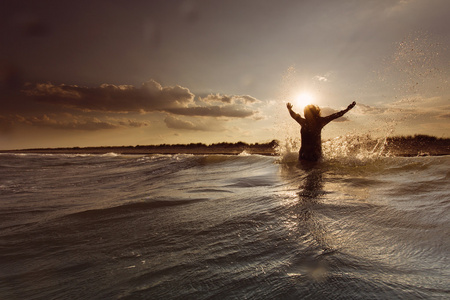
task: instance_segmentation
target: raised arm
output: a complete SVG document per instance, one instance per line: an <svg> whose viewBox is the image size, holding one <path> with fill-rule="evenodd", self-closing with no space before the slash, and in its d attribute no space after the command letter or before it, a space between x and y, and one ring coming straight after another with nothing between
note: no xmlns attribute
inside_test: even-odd
<svg viewBox="0 0 450 300"><path fill-rule="evenodd" d="M305 119L300 116L299 114L295 113L292 109L292 105L291 103L287 103L287 108L292 118L298 122L299 124L303 126L304 122L305 124Z"/></svg>
<svg viewBox="0 0 450 300"><path fill-rule="evenodd" d="M355 101L351 103L346 109L333 114L326 117L323 117L322 120L324 121L324 125L325 125L330 122L342 116L350 110L356 105L356 103Z"/></svg>

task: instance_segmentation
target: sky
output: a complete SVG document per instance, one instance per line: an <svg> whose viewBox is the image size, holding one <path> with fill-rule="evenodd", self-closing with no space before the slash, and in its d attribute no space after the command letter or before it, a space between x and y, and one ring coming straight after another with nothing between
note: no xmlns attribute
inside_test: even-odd
<svg viewBox="0 0 450 300"><path fill-rule="evenodd" d="M322 139L328 139L348 135L366 135L375 136L427 134L450 138L450 2L446 0L324 0L268 1L264 0L108 1L41 1L1 0L0 8L0 149L55 147L68 147L231 142L264 143L274 139L299 138L299 126L289 116L285 103L292 102L295 110L300 113L307 101L320 105L323 116L343 109L354 100L357 106L342 118L331 123L323 130Z"/></svg>

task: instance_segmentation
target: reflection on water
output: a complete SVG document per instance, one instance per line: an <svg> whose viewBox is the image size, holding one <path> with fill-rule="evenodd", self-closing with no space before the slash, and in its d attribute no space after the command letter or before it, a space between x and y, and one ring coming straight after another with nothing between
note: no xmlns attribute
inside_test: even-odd
<svg viewBox="0 0 450 300"><path fill-rule="evenodd" d="M311 165L288 163L283 164L280 169L281 178L286 184L284 197L289 200L284 203L287 220L284 224L297 248L290 260L286 273L300 292L314 290L313 298L334 299L346 293L349 298L366 298L357 292L365 289L367 298L386 298L409 299L425 298L431 294L441 296L449 291L441 279L449 262L445 254L448 243L445 226L446 219L441 217L432 217L434 208L441 212L443 207L442 195L449 195L445 190L447 176L435 177L425 173L442 174L437 165L429 166L425 159L407 159L401 158L372 160L351 164L334 161L327 161ZM429 286L422 290L421 285ZM431 293L429 287L435 289Z"/></svg>
<svg viewBox="0 0 450 300"><path fill-rule="evenodd" d="M326 240L326 231L323 225L315 214L314 207L320 204L320 196L324 194L323 187L323 171L320 169L312 169L307 171L306 177L302 182L299 188L298 195L298 203L296 209L295 209L300 226L306 227L314 239L324 251L328 251L330 248L329 244Z"/></svg>
<svg viewBox="0 0 450 300"><path fill-rule="evenodd" d="M287 274L293 277L305 276L315 281L322 281L326 279L329 267L328 256L334 252L330 236L327 233L326 223L321 218L316 209L322 205L322 198L325 194L323 177L327 169L320 163L300 162L297 164L284 165L282 168L282 177L289 181L295 189L295 200L293 200L290 212L290 223L288 227L301 246L310 245L296 256Z"/></svg>

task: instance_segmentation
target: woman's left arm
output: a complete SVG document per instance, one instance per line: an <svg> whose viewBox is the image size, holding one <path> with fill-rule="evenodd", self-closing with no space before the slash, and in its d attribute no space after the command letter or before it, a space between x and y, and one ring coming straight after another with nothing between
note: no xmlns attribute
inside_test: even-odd
<svg viewBox="0 0 450 300"><path fill-rule="evenodd" d="M325 122L324 125L340 117L341 117L350 110L356 105L356 102L354 100L347 108L343 110L328 116L323 118L324 122Z"/></svg>

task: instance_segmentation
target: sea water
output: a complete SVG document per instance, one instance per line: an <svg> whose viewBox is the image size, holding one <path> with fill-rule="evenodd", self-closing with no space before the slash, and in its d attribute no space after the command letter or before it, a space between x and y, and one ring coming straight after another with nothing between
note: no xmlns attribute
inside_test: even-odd
<svg viewBox="0 0 450 300"><path fill-rule="evenodd" d="M1 154L0 159L0 299L450 299L450 156L432 157L380 157L361 159L329 158L315 165L302 165L291 159L253 155L228 156L224 155L151 155L147 156L105 155L25 155Z"/></svg>

